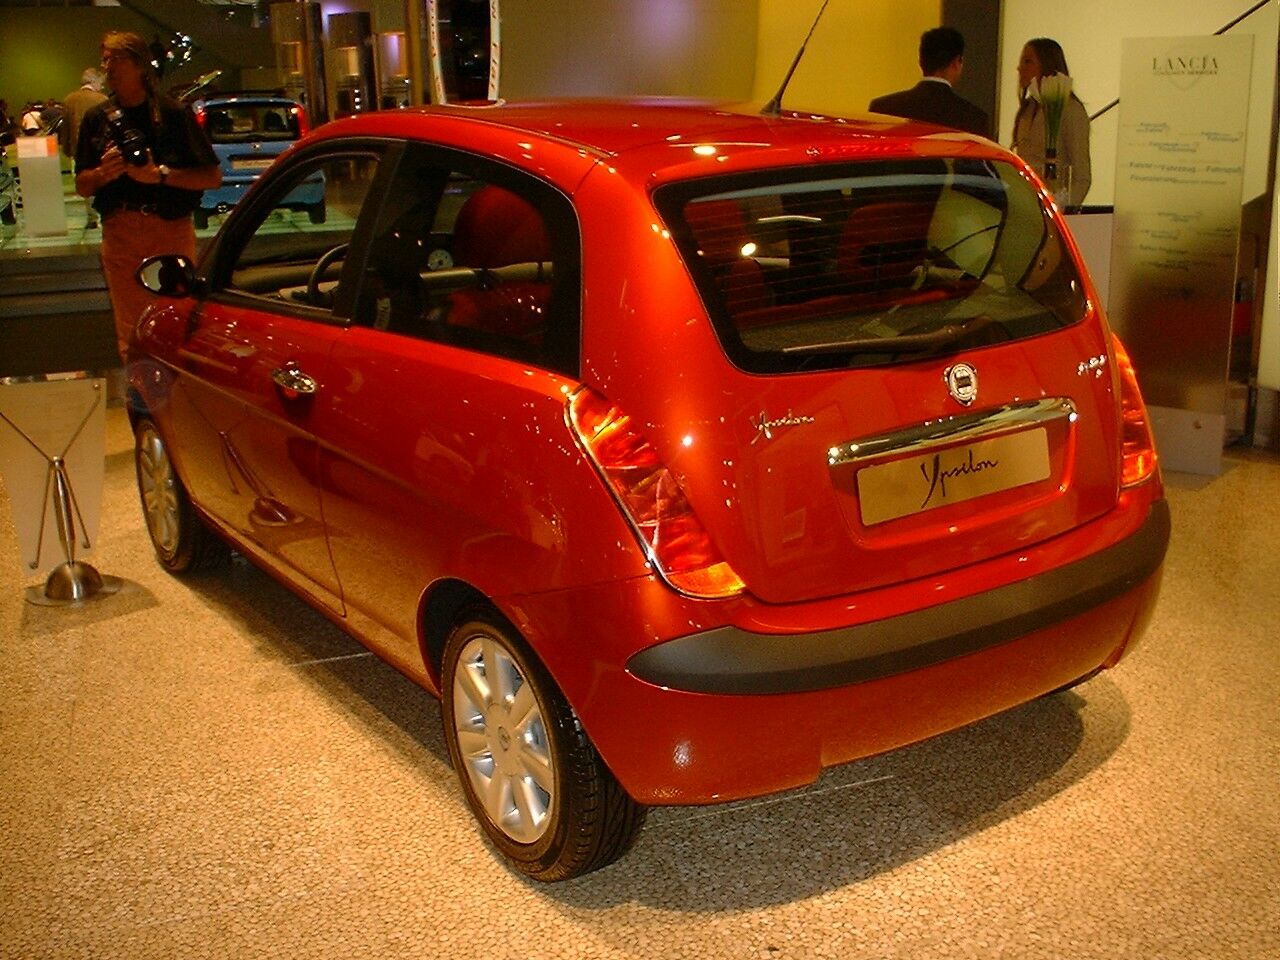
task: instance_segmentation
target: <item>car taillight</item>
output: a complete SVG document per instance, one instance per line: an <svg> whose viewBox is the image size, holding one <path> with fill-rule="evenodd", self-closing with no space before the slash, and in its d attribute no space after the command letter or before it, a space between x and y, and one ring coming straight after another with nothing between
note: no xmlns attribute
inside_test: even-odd
<svg viewBox="0 0 1280 960"><path fill-rule="evenodd" d="M569 420L585 449L610 486L620 506L640 538L651 561L668 584L684 594L701 598L723 598L743 593L746 586L721 555L686 498L675 476L660 460L655 449L634 426L630 417L603 397L587 388L581 388L569 400Z"/></svg>
<svg viewBox="0 0 1280 960"><path fill-rule="evenodd" d="M309 124L306 111L303 106L299 105L291 108L296 120L299 139L309 133Z"/></svg>
<svg viewBox="0 0 1280 960"><path fill-rule="evenodd" d="M193 111L196 120L201 129L204 129L206 125L206 113L203 106L196 106Z"/></svg>
<svg viewBox="0 0 1280 960"><path fill-rule="evenodd" d="M1122 428L1122 442L1121 481L1122 487L1131 487L1147 481L1156 473L1157 457L1149 419L1130 357L1119 338L1112 336L1113 348L1119 374Z"/></svg>

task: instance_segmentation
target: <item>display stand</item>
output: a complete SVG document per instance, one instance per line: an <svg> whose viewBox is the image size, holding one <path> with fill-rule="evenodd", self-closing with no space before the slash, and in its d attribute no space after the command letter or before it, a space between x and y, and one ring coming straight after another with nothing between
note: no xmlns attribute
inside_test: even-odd
<svg viewBox="0 0 1280 960"><path fill-rule="evenodd" d="M102 485L103 441L90 442L85 428L95 420L102 435L104 381L76 379L0 386L0 458L5 466L15 525L29 569L38 570L48 546L56 536L65 560L51 571L44 585L27 588L27 602L50 606L73 605L116 593L124 583L120 578L101 575L92 565L77 556L79 550L91 551ZM90 509L83 511L72 480L73 472L87 483L96 478Z"/></svg>
<svg viewBox="0 0 1280 960"><path fill-rule="evenodd" d="M1242 35L1181 38L1127 38L1122 41L1120 111L1111 267L1110 320L1134 362L1164 468L1208 475L1220 474L1227 424L1229 375L1254 37Z"/></svg>
<svg viewBox="0 0 1280 960"><path fill-rule="evenodd" d="M63 192L61 157L56 136L24 136L16 139L18 167L24 222L24 232L29 236L65 236L68 232Z"/></svg>

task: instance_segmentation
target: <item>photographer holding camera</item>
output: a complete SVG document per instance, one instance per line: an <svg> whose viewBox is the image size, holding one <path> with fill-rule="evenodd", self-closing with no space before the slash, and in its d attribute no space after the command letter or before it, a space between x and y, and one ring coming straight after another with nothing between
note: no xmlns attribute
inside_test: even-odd
<svg viewBox="0 0 1280 960"><path fill-rule="evenodd" d="M180 253L195 259L195 236L192 215L204 190L216 187L222 182L218 160L209 141L188 107L160 93L149 47L140 35L109 31L102 40L102 63L113 97L86 113L80 129L76 160L76 192L83 197L91 197L102 223L102 262L113 311L119 353L126 363L131 330L152 297L135 278L136 270L145 258L166 253Z"/></svg>

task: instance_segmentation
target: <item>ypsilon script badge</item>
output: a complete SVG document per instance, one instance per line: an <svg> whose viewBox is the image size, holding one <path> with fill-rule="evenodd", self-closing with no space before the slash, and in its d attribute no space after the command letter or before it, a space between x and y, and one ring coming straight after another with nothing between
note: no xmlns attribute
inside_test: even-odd
<svg viewBox="0 0 1280 960"><path fill-rule="evenodd" d="M750 443L754 444L762 438L769 440L773 439L774 432L780 428L815 423L815 417L804 415L795 415L789 408L787 413L781 417L771 418L763 411L756 417L751 418L750 422L757 432Z"/></svg>
<svg viewBox="0 0 1280 960"><path fill-rule="evenodd" d="M970 406L978 396L978 379L977 372L970 364L960 362L944 370L944 377L950 396L963 406Z"/></svg>

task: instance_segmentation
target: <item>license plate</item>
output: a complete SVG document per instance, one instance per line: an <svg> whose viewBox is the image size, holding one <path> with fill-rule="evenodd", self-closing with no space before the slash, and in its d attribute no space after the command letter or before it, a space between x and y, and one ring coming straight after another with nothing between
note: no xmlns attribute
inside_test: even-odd
<svg viewBox="0 0 1280 960"><path fill-rule="evenodd" d="M1009 434L892 462L864 467L856 476L862 523L867 526L938 508L1044 480L1050 473L1047 433L1043 428Z"/></svg>
<svg viewBox="0 0 1280 960"><path fill-rule="evenodd" d="M275 157L255 157L251 158L232 158L230 167L234 170L243 170L247 169L260 170L266 169L274 161Z"/></svg>

